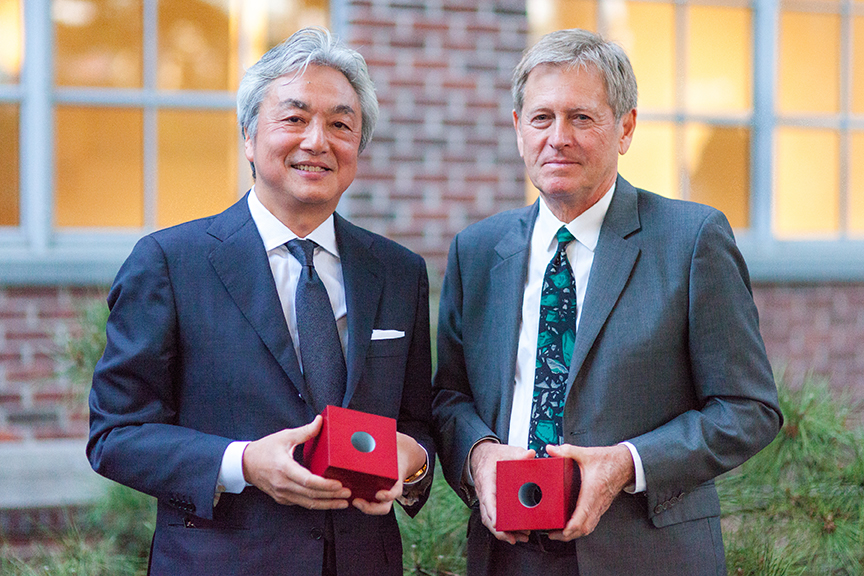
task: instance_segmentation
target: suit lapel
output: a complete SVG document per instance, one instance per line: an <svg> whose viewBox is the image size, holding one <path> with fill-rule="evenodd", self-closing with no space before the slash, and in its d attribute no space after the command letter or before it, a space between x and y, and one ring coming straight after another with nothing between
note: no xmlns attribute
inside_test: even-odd
<svg viewBox="0 0 864 576"><path fill-rule="evenodd" d="M595 253L574 348L567 384L568 395L586 357L628 281L640 251L636 245L625 238L640 228L636 190L625 180L619 176L617 180L616 189L602 226Z"/></svg>
<svg viewBox="0 0 864 576"><path fill-rule="evenodd" d="M384 281L379 272L383 267L377 256L372 252L371 247L374 237L335 214L334 221L337 244L339 249L346 297L347 317L347 381L343 407L347 407L356 389L365 366L365 360L380 302Z"/></svg>
<svg viewBox="0 0 864 576"><path fill-rule="evenodd" d="M207 233L222 241L208 256L211 264L235 303L255 330L265 345L283 369L292 383L305 399L310 397L296 357L266 253L257 228L248 209L247 195L233 206L215 218Z"/></svg>
<svg viewBox="0 0 864 576"><path fill-rule="evenodd" d="M494 324L497 328L491 333L489 361L496 364L493 374L497 374L503 386L494 388L501 396L499 400L500 409L494 428L501 438L508 438L515 381L515 370L521 319L522 303L527 272L531 234L538 214L539 205L536 201L533 205L519 211L516 225L510 225L508 231L495 246L494 250L500 260L490 269L490 295L487 314L493 315ZM505 350L505 354L497 353Z"/></svg>

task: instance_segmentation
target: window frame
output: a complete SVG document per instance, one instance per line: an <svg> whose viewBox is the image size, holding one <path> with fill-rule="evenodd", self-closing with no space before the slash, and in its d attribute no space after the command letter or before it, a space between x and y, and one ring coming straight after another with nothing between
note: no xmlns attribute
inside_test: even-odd
<svg viewBox="0 0 864 576"><path fill-rule="evenodd" d="M157 0L143 0L143 87L134 89L59 87L54 84L54 25L51 16L51 0L28 0L23 3L24 49L25 58L19 85L0 85L0 101L16 103L20 106L19 137L19 195L20 219L18 227L0 227L0 282L7 285L40 285L57 284L88 285L109 284L139 238L156 229L156 197L158 150L158 111L165 109L190 109L210 111L233 111L236 106L235 91L166 91L157 89L156 65L158 54L157 22L158 10ZM143 227L132 229L59 229L53 225L55 172L54 127L56 108L65 105L107 107L129 107L142 110L144 120L143 137L143 179L145 210ZM246 186L248 176L242 168L238 173L238 198ZM239 128L237 134L238 167L245 165Z"/></svg>
<svg viewBox="0 0 864 576"><path fill-rule="evenodd" d="M797 240L778 239L772 234L773 202L775 191L776 150L775 132L780 127L822 127L837 130L841 141L840 160L841 212L848 203L851 130L864 130L864 117L854 117L849 107L852 69L851 54L851 15L864 15L864 2L852 0L837 0L841 17L841 110L835 115L783 115L778 112L776 101L778 92L780 21L781 2L806 4L808 0L755 0L745 5L752 11L753 41L752 71L753 77L753 111L743 118L738 114L720 115L687 112L683 107L681 73L684 67L686 40L680 21L685 7L699 5L722 6L743 6L736 0L729 2L710 0L674 0L676 12L676 74L677 110L666 113L649 111L639 115L640 120L670 123L680 132L689 123L701 123L711 126L744 126L750 130L750 177L749 228L735 230L736 241L746 261L753 280L763 282L843 282L864 280L864 238L849 238L841 224L840 237L822 240L807 239ZM680 169L680 159L676 159L676 169Z"/></svg>

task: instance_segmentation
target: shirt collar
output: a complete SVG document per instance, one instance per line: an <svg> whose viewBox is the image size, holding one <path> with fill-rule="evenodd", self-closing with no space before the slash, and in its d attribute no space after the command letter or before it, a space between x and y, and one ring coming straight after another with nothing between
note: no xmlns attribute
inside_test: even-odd
<svg viewBox="0 0 864 576"><path fill-rule="evenodd" d="M558 230L564 224L577 241L593 252L598 242L601 228L615 191L616 182L612 186L603 197L587 210L568 223L561 222L550 210L541 196L539 206L539 211L535 228L548 235L548 243L543 243L550 251Z"/></svg>
<svg viewBox="0 0 864 576"><path fill-rule="evenodd" d="M253 186L248 196L248 204L251 215L267 252L279 247L298 236L273 215L258 199ZM313 241L338 259L339 253L335 235L334 215L332 214L321 224L305 238Z"/></svg>

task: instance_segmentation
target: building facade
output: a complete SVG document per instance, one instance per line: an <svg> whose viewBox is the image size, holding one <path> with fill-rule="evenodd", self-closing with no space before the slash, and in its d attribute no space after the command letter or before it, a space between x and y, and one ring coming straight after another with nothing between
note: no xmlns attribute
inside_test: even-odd
<svg viewBox="0 0 864 576"><path fill-rule="evenodd" d="M251 183L234 115L234 91L245 67L297 28L311 24L326 25L365 55L382 105L378 129L338 210L351 220L402 243L427 258L433 287L440 284L450 239L469 223L531 200L512 130L510 76L525 47L546 30L577 26L596 30L626 46L640 85L639 119L632 149L621 161L621 173L638 187L714 205L727 213L749 266L770 358L794 384L811 371L864 400L864 211L864 2L852 0L303 0L288 1L184 0L0 0L0 445L86 438L87 412L70 399L73 388L60 355L63 341L78 331L77 315L85 303L100 299L136 240L152 230L219 211L240 197Z"/></svg>

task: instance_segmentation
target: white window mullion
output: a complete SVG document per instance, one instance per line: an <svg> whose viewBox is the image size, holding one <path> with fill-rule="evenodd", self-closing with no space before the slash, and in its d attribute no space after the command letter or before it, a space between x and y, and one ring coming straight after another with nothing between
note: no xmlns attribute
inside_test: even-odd
<svg viewBox="0 0 864 576"><path fill-rule="evenodd" d="M158 0L145 0L143 10L143 70L145 102L143 113L143 157L144 230L152 230L157 227L158 209L157 195L158 191L158 38Z"/></svg>
<svg viewBox="0 0 864 576"><path fill-rule="evenodd" d="M774 159L773 155L774 133L777 124L775 106L777 90L779 30L779 0L757 0L753 6L754 46L753 69L753 119L751 137L751 154L750 177L751 181L750 228L756 246L765 246L773 243L772 228L774 182Z"/></svg>
<svg viewBox="0 0 864 576"><path fill-rule="evenodd" d="M27 0L24 4L25 57L21 77L22 95L20 113L20 190L21 220L30 250L34 256L41 257L47 254L52 242L54 161L53 136L54 132L53 87L53 23L49 16L51 12L51 0Z"/></svg>

